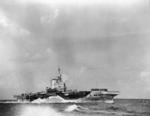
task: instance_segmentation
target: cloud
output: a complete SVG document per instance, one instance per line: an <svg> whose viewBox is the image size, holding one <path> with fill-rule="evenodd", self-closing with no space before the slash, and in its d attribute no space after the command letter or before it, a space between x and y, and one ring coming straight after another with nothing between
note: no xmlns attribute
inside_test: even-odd
<svg viewBox="0 0 150 116"><path fill-rule="evenodd" d="M141 80L141 82L143 82L145 87L145 91L149 92L148 93L149 96L150 94L149 95L150 91L150 72L146 71L145 71L141 72L140 78Z"/></svg>
<svg viewBox="0 0 150 116"><path fill-rule="evenodd" d="M52 12L48 13L45 15L40 17L41 24L42 22L43 24L46 23L44 24L50 23L54 23L56 18L58 17L59 13L59 9L54 9L53 14Z"/></svg>
<svg viewBox="0 0 150 116"><path fill-rule="evenodd" d="M149 95L150 95L150 64L149 57L150 59L149 45L145 51L144 58L143 57L144 68L141 72L140 75L140 79L143 84L144 82L144 85L143 85L145 88L145 92L146 90Z"/></svg>
<svg viewBox="0 0 150 116"><path fill-rule="evenodd" d="M64 1L60 0L54 0L56 1L50 0L43 0L45 1L41 0L14 0L21 3L33 3L31 4L35 3L46 4L57 5L61 5L59 4L64 5L79 5L77 6L84 5L94 5L92 4L96 5L94 4L110 5L114 5L117 6L115 5L122 7L122 6L126 6L135 5L140 3L144 0L125 0L127 1L121 0L114 0L116 1L112 0L108 0L106 1L100 0L96 0L92 1L86 0L79 1L81 0L62 0Z"/></svg>
<svg viewBox="0 0 150 116"><path fill-rule="evenodd" d="M17 37L17 38L23 35L24 37L24 35L28 35L29 34L29 30L28 32L27 30L22 28L14 22L8 18L7 17L3 12L0 12L0 28L1 36L3 36L4 38L4 36L8 38L13 38Z"/></svg>
<svg viewBox="0 0 150 116"><path fill-rule="evenodd" d="M0 63L1 63L7 66L8 68L11 67L9 64L12 64L14 59L15 59L17 51L16 43L17 39L19 39L23 38L28 35L29 35L29 31L28 31L25 29L24 29L18 25L6 16L5 13L4 13L0 11L0 34L1 32L0 37Z"/></svg>
<svg viewBox="0 0 150 116"><path fill-rule="evenodd" d="M10 96L11 93L11 96L13 91L14 93L17 89L18 91L21 89L21 85L19 83L19 76L16 72L18 71L17 63L16 65L15 58L16 60L18 50L17 45L17 41L21 39L25 39L30 33L30 32L23 28L19 25L9 18L7 16L1 9L0 12L0 89L4 91L2 95L1 94L1 98L9 98L5 96ZM11 87L12 89L12 91L6 92L4 92L10 90ZM15 84L16 83L18 84Z"/></svg>

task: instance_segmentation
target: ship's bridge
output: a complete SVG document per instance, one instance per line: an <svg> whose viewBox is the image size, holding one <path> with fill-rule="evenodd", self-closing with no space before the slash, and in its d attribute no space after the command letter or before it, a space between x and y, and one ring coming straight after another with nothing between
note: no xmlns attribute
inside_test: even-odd
<svg viewBox="0 0 150 116"><path fill-rule="evenodd" d="M51 82L51 89L55 89L59 91L66 91L66 86L62 79L62 76L60 68L58 68L58 76L57 77L52 79Z"/></svg>

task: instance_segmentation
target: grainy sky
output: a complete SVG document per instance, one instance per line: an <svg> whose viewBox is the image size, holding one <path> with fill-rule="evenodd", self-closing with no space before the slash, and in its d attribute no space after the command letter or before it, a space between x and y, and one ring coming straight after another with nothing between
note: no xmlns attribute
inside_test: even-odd
<svg viewBox="0 0 150 116"><path fill-rule="evenodd" d="M92 2L88 2L88 0L65 0L66 1L58 0L54 1L48 0L0 0L0 99L12 98L13 95L23 92L34 92L44 90L46 86L49 86L50 79L57 74L57 67L60 66L65 74L67 85L71 88L76 88L82 90L86 90L97 87L102 88L107 88L111 90L116 90L120 91L120 95L117 97L124 98L150 98L150 0L96 0Z"/></svg>

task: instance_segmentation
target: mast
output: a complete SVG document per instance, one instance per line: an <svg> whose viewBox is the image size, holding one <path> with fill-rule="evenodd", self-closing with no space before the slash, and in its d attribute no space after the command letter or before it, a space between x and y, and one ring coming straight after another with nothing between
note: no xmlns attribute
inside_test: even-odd
<svg viewBox="0 0 150 116"><path fill-rule="evenodd" d="M58 71L58 75L59 73L58 78L61 82L62 81L62 77L60 76L62 76L61 72L61 68L59 66Z"/></svg>

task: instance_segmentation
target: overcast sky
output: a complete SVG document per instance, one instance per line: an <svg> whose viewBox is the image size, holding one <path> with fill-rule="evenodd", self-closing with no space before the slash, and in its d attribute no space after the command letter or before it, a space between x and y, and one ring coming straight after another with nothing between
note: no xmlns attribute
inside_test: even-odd
<svg viewBox="0 0 150 116"><path fill-rule="evenodd" d="M110 90L116 90L120 91L120 95L117 97L124 98L150 98L150 21L150 4L149 0L96 0L93 2L69 0L62 1L58 0L54 1L46 0L1 0L0 3L0 99L12 98L13 94L18 94L22 92L34 92L44 90L46 86L49 86L50 79L57 74L57 67L60 66L65 74L66 81L69 88L76 88L82 90L88 90L92 88L107 88Z"/></svg>

